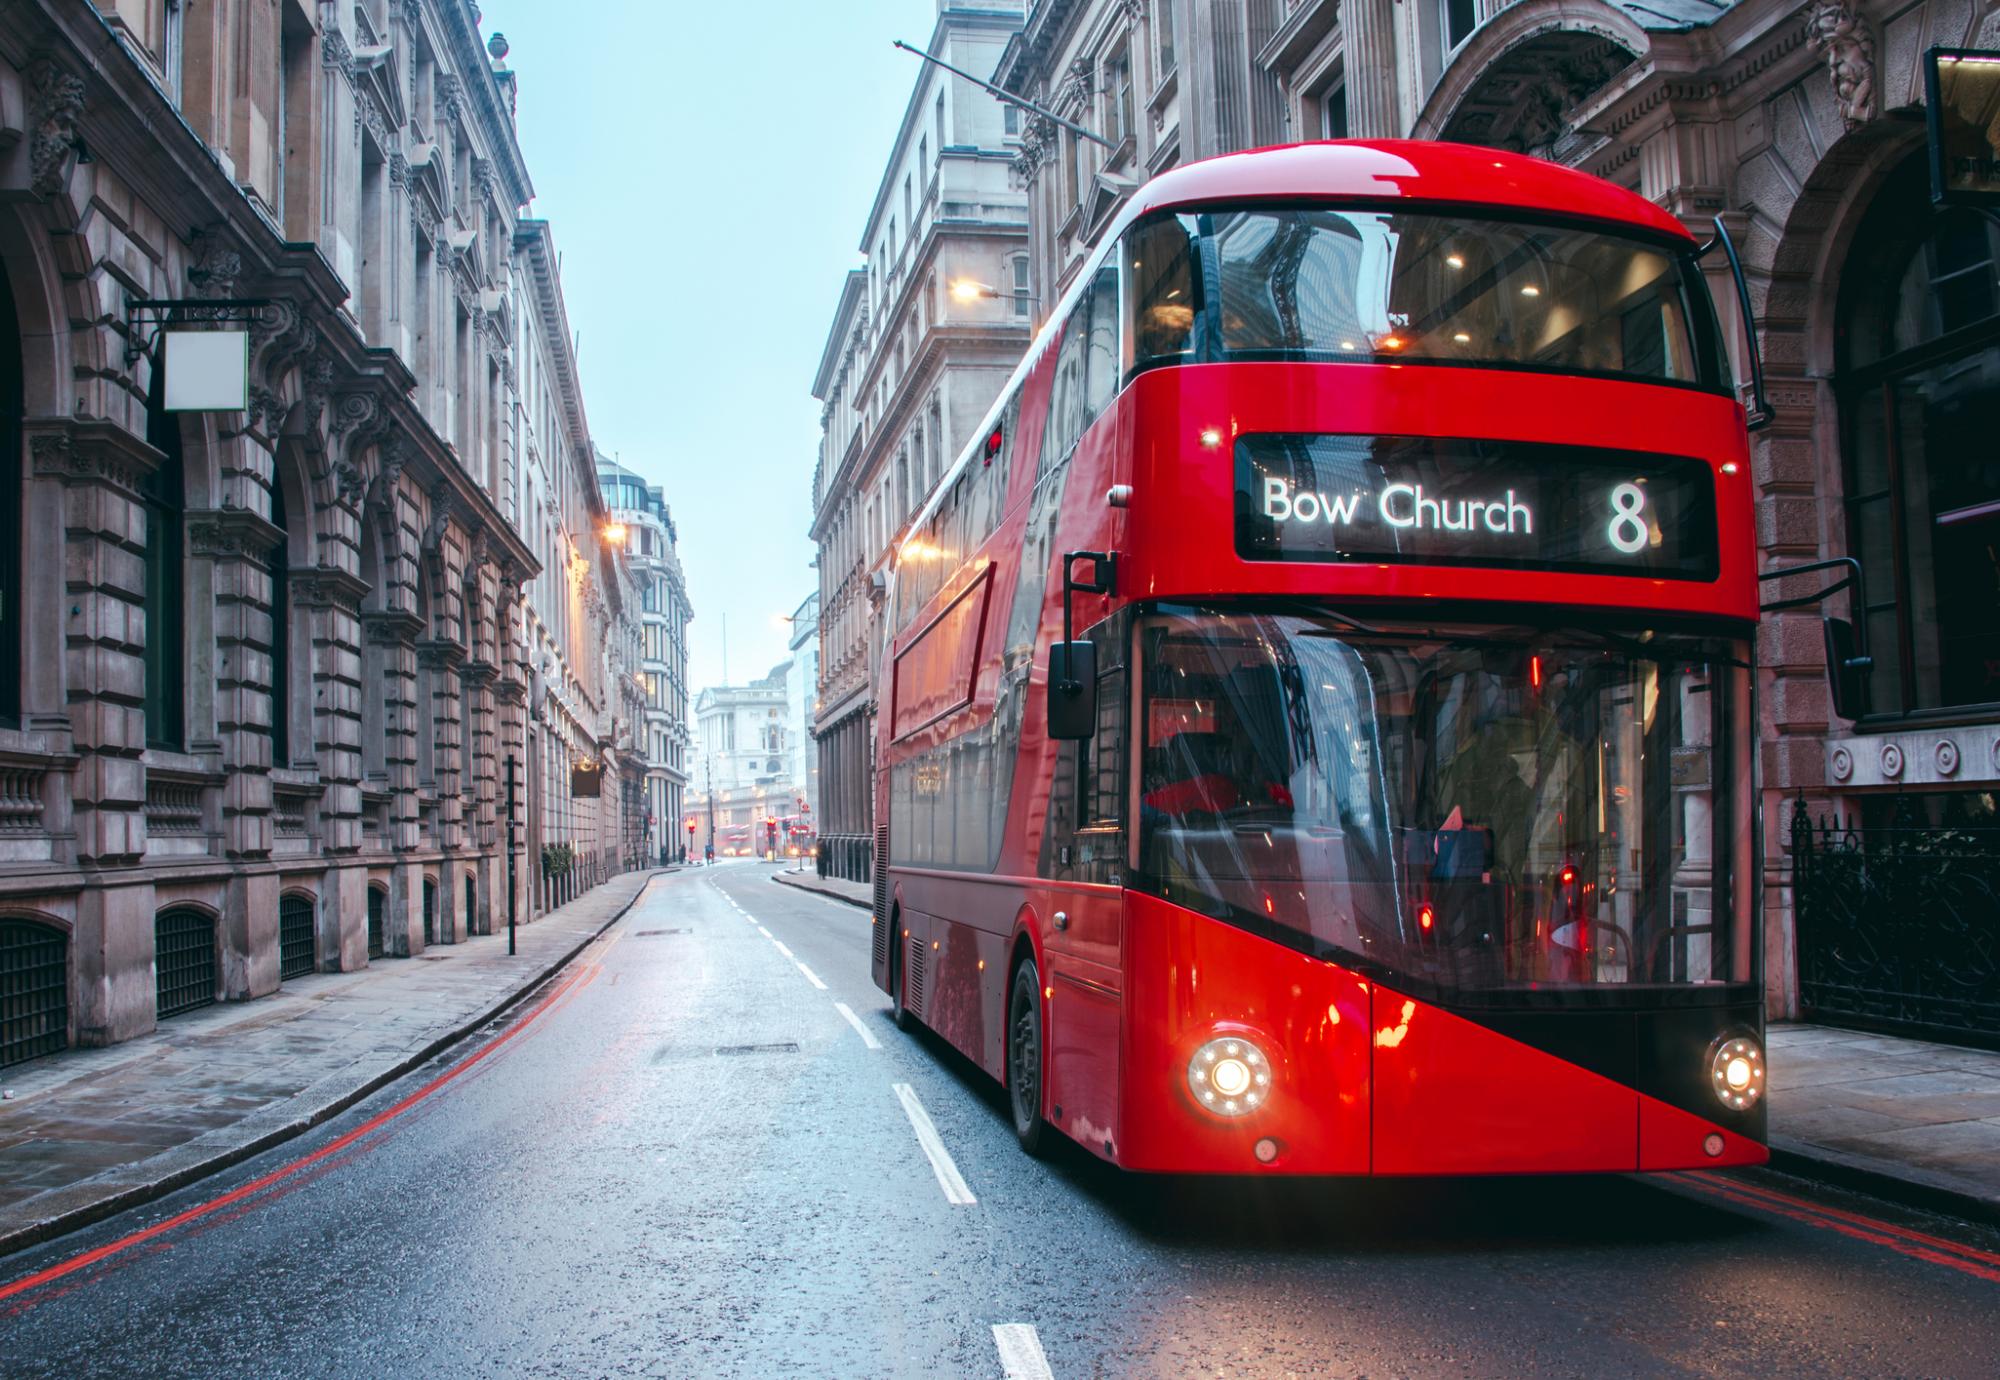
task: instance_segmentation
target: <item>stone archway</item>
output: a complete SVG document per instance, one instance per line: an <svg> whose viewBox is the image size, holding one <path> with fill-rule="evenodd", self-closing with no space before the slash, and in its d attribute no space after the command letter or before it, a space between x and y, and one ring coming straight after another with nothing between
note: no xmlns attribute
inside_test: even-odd
<svg viewBox="0 0 2000 1380"><path fill-rule="evenodd" d="M1833 386L1840 273L1856 231L1884 181L1923 141L1922 123L1893 115L1861 125L1835 140L1809 166L1767 166L1791 148L1813 148L1812 140L1780 139L1741 172L1732 205L1749 208L1734 218L1743 247L1773 422L1751 438L1760 569L1848 554L1842 501L1845 487L1839 412ZM1829 609L1810 607L1767 615L1760 637L1759 664L1767 889L1766 964L1769 1007L1776 1016L1797 1016L1799 999L1789 843L1793 814L1802 807L1818 814L1829 802L1824 740L1834 724L1827 693L1819 617L1849 612L1839 601ZM1831 85L1822 77L1801 84L1772 103L1775 122L1839 129ZM1796 186L1791 201L1773 206L1769 191Z"/></svg>
<svg viewBox="0 0 2000 1380"><path fill-rule="evenodd" d="M1479 29L1442 74L1413 127L1413 137L1463 142L1564 160L1574 136L1567 115L1648 51L1647 35L1624 10L1589 0L1527 0L1502 12Z"/></svg>

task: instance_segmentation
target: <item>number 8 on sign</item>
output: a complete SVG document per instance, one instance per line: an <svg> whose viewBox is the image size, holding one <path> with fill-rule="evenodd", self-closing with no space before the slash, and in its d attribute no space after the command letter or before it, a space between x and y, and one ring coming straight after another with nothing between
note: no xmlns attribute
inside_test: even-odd
<svg viewBox="0 0 2000 1380"><path fill-rule="evenodd" d="M1641 516L1645 502L1645 492L1637 485L1627 482L1613 488L1610 495L1614 515L1607 529L1608 539L1615 548L1625 554L1636 554L1648 544L1650 533L1647 525Z"/></svg>

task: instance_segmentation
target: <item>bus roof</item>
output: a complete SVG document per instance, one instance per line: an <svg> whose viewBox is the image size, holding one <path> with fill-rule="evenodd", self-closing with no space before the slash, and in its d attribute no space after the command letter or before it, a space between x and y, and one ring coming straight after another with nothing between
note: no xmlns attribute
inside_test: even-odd
<svg viewBox="0 0 2000 1380"><path fill-rule="evenodd" d="M1421 140L1317 141L1206 158L1162 173L1138 188L1120 218L1124 223L1155 210L1194 204L1285 198L1387 198L1463 206L1477 205L1572 215L1625 224L1692 242L1694 238L1681 222L1648 199L1597 178L1545 160L1485 147Z"/></svg>
<svg viewBox="0 0 2000 1380"><path fill-rule="evenodd" d="M1063 322L1089 279L1135 220L1154 211L1184 206L1264 199L1339 198L1404 199L1462 208L1483 205L1515 210L1572 215L1631 226L1697 244L1685 226L1653 202L1593 176L1539 158L1478 146L1435 141L1389 139L1324 141L1251 149L1195 161L1166 171L1138 187L1052 309L956 460L946 469L905 530L912 533L930 521L956 478L972 464L974 455ZM890 561L891 580L900 560Z"/></svg>

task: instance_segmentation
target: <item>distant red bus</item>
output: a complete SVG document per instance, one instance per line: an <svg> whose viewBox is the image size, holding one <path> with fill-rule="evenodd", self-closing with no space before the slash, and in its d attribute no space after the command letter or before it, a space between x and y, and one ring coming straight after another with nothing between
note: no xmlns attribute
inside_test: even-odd
<svg viewBox="0 0 2000 1380"><path fill-rule="evenodd" d="M752 826L747 824L726 824L716 826L714 833L715 854L720 857L754 856L759 845Z"/></svg>
<svg viewBox="0 0 2000 1380"><path fill-rule="evenodd" d="M1006 1085L1022 1145L1038 1151L1055 1131L1131 1170L1350 1174L1644 1170L1750 1164L1766 1159L1751 655L1757 608L1746 434L1692 236L1639 196L1552 164L1487 149L1401 142L1320 144L1227 156L1166 173L1140 190L1104 238L899 550L881 692L873 971L904 1024L920 1020Z"/></svg>

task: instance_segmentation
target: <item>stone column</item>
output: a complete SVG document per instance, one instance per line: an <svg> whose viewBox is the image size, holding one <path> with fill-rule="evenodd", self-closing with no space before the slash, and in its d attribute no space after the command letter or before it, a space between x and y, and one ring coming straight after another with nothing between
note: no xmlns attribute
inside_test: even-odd
<svg viewBox="0 0 2000 1380"><path fill-rule="evenodd" d="M61 481L64 537L65 662L69 714L78 761L72 790L79 862L110 866L137 861L145 849L143 750L145 746L144 673L146 512L137 490L158 462L153 449L111 423L50 420L28 424L34 474Z"/></svg>
<svg viewBox="0 0 2000 1380"><path fill-rule="evenodd" d="M1397 97L1397 79L1392 0L1343 0L1340 19L1344 35L1344 79L1350 135L1359 138L1394 138L1404 134Z"/></svg>
<svg viewBox="0 0 2000 1380"><path fill-rule="evenodd" d="M159 461L153 448L109 421L32 419L25 429L35 478L60 484L63 552L64 677L76 761L70 786L77 861L89 869L112 869L138 862L145 852L144 707L145 567L146 513L137 490ZM79 1045L105 1045L142 1035L154 1027L152 886L86 887L79 898L71 945L74 967L74 1015Z"/></svg>
<svg viewBox="0 0 2000 1380"><path fill-rule="evenodd" d="M216 732L227 777L223 793L223 842L226 855L235 859L268 858L272 844L270 762L271 715L283 711L272 703L272 588L268 565L269 553L283 541L283 532L253 510L241 507L189 513L187 529L189 558L210 561L214 604L214 697ZM275 915L270 920L275 944Z"/></svg>

